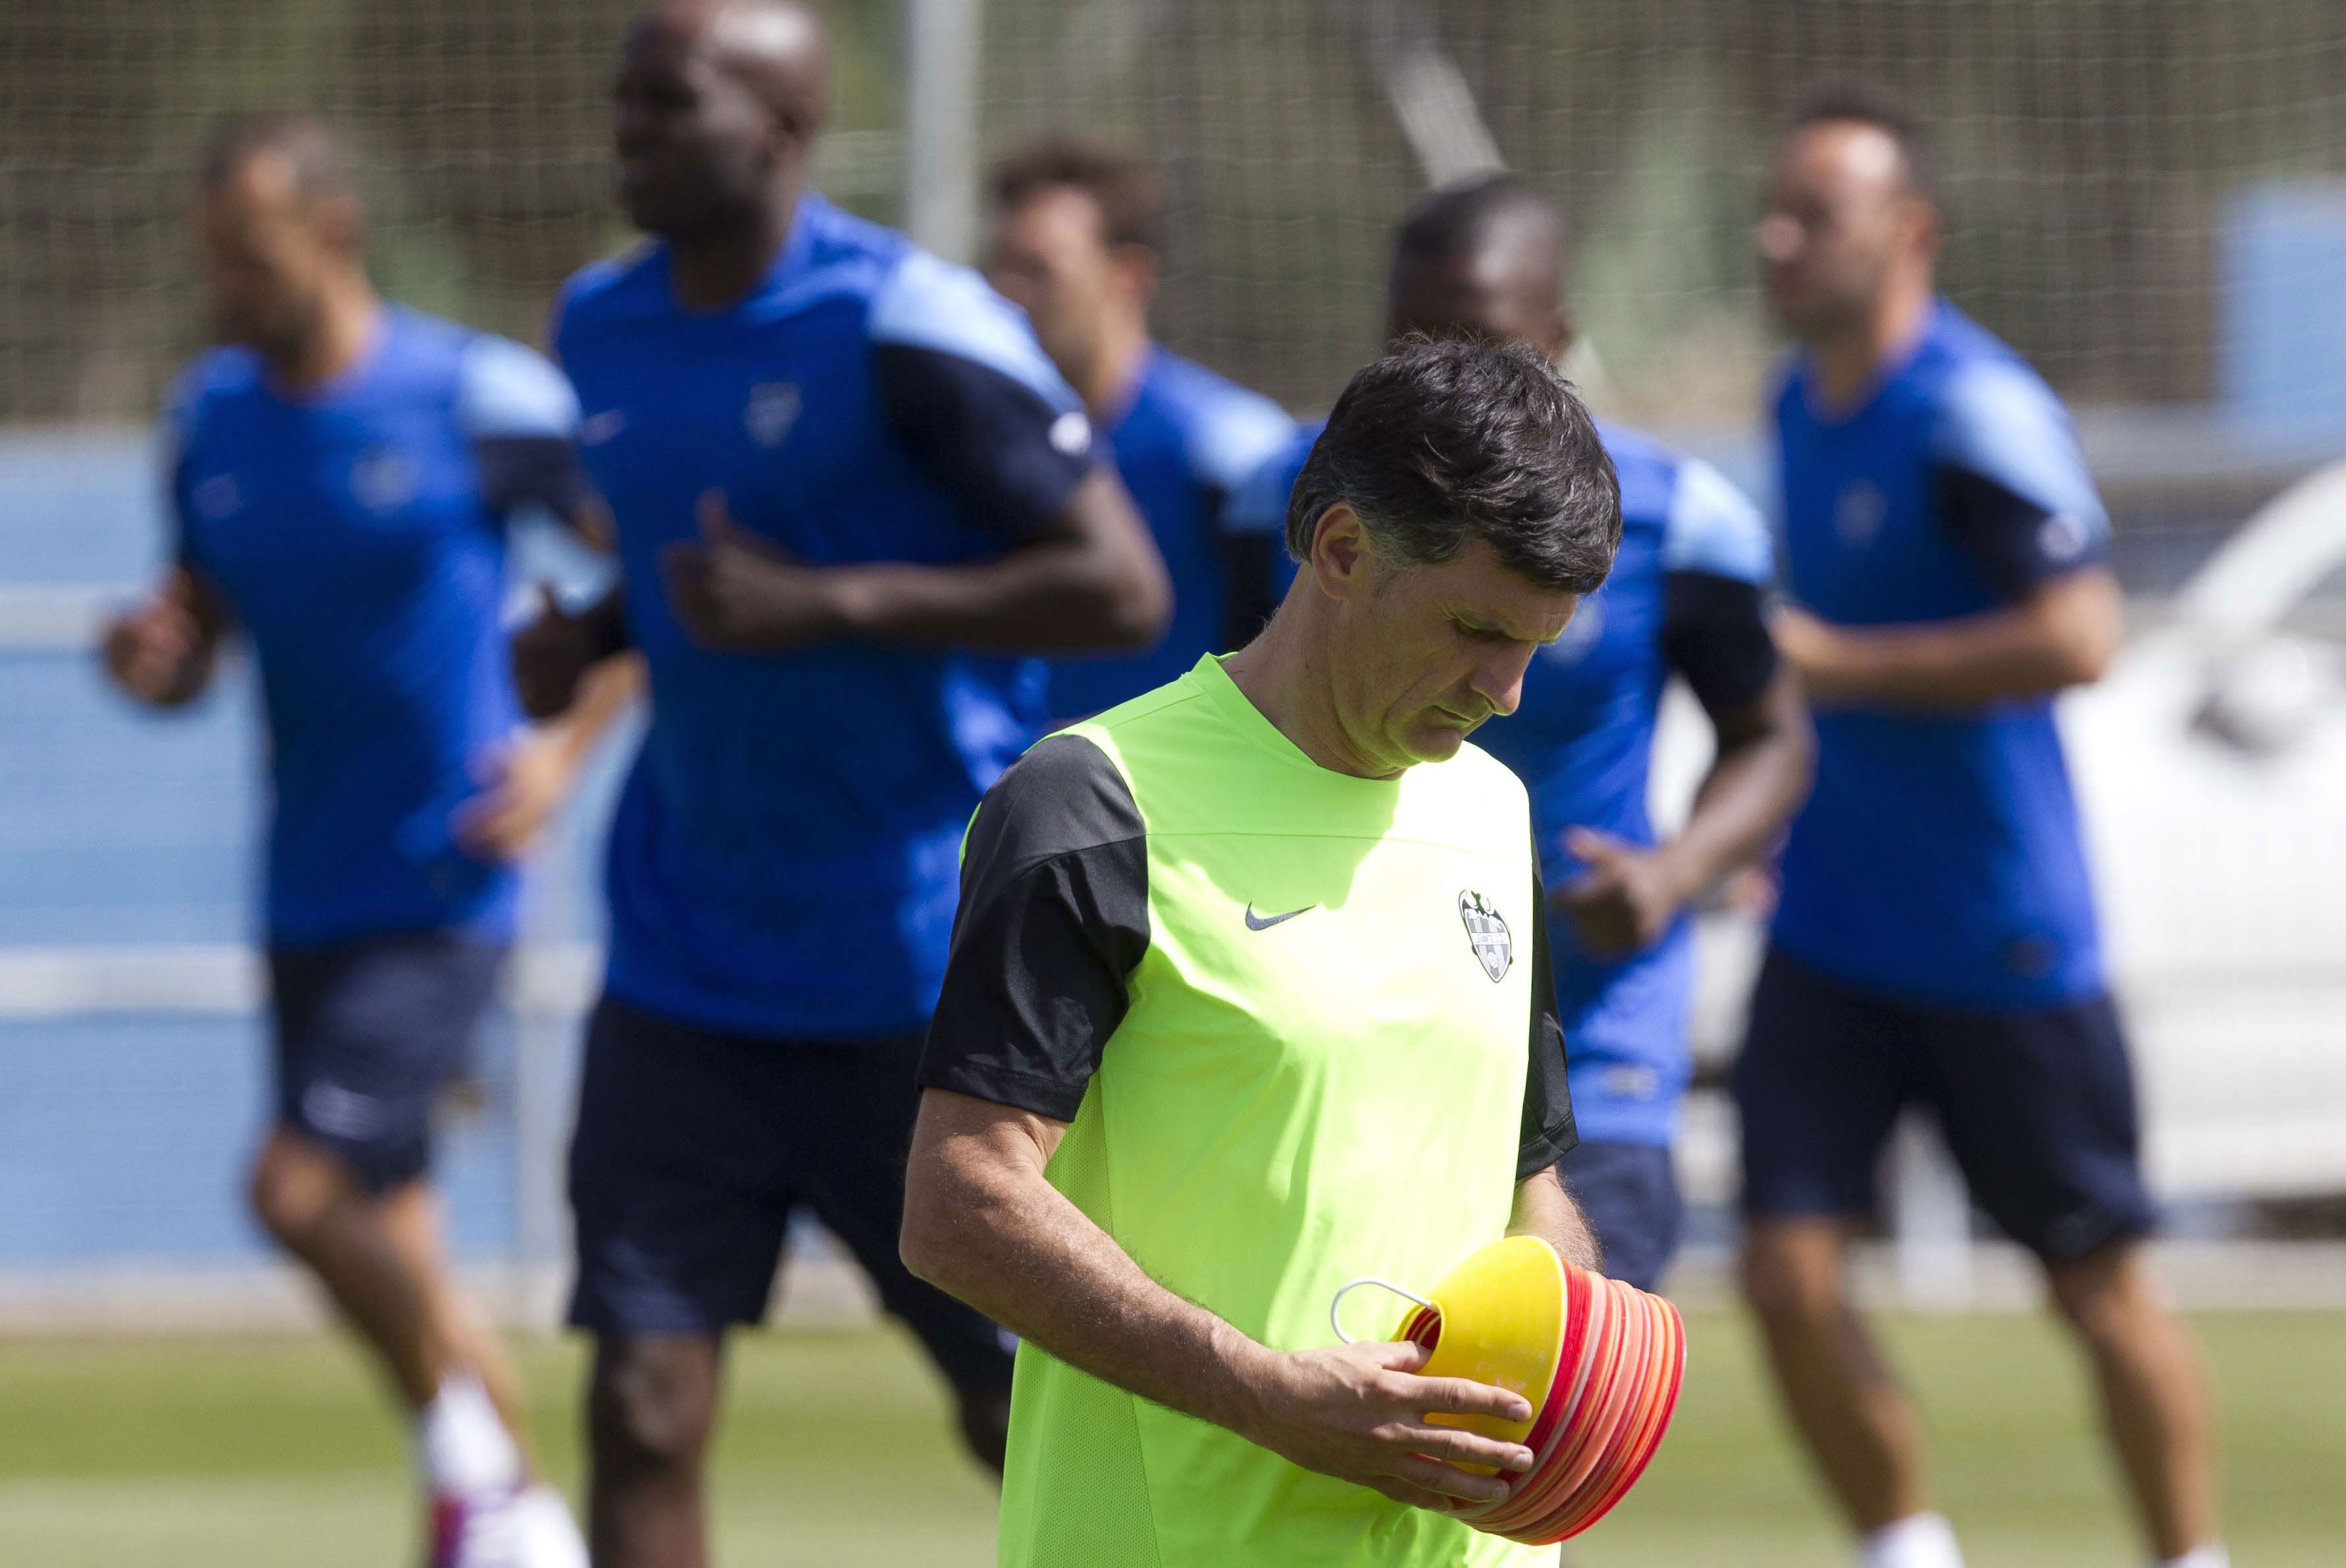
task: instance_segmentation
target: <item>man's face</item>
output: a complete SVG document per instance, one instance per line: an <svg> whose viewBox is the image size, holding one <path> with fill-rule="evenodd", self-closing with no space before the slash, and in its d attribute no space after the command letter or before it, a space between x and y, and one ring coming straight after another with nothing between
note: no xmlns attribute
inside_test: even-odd
<svg viewBox="0 0 2346 1568"><path fill-rule="evenodd" d="M1488 544L1474 540L1454 561L1395 570L1381 562L1348 508L1339 507L1323 518L1315 559L1305 567L1337 601L1331 660L1338 716L1352 747L1372 771L1388 772L1454 756L1468 735L1486 719L1515 711L1528 663L1539 648L1560 637L1578 605L1579 595L1536 586L1504 567Z"/></svg>
<svg viewBox="0 0 2346 1568"><path fill-rule="evenodd" d="M1870 125L1834 121L1805 127L1786 141L1776 161L1767 209L1756 233L1770 303L1792 334L1807 341L1846 329L1866 319L1899 261L1926 254L1930 222L1924 202L1909 188L1901 153L1893 138Z"/></svg>
<svg viewBox="0 0 2346 1568"><path fill-rule="evenodd" d="M1571 335L1558 299L1559 286L1555 271L1517 249L1486 245L1467 255L1439 260L1404 256L1397 259L1389 280L1389 336L1395 339L1415 331L1439 338L1469 334L1533 345L1552 360L1560 359Z"/></svg>
<svg viewBox="0 0 2346 1568"><path fill-rule="evenodd" d="M620 195L630 219L639 229L664 236L687 236L728 227L755 209L772 180L789 134L770 108L738 74L726 68L712 40L710 13L681 9L652 13L637 20L627 35L615 87L615 139Z"/></svg>
<svg viewBox="0 0 2346 1568"><path fill-rule="evenodd" d="M204 291L216 341L252 347L268 355L296 354L317 328L332 273L349 260L342 219L348 217L301 197L293 168L283 158L265 151L255 155L201 196L196 215Z"/></svg>
<svg viewBox="0 0 2346 1568"><path fill-rule="evenodd" d="M993 287L1027 312L1041 346L1065 375L1081 383L1097 358L1113 312L1144 307L1147 267L1130 246L1120 249L1107 243L1102 214L1093 197L1077 188L1062 186L1042 188L1000 216L990 247L986 271Z"/></svg>

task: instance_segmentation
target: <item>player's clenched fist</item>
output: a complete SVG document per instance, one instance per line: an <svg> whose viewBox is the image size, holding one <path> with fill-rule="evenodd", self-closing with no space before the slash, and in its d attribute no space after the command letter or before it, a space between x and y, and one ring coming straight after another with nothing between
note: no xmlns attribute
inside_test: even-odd
<svg viewBox="0 0 2346 1568"><path fill-rule="evenodd" d="M1592 829L1571 829L1562 837L1565 849L1583 863L1584 871L1549 894L1551 909L1569 916L1582 946L1595 958L1620 959L1650 947L1666 934L1692 893L1663 854Z"/></svg>
<svg viewBox="0 0 2346 1568"><path fill-rule="evenodd" d="M1510 1475L1529 1471L1535 1458L1527 1447L1426 1420L1433 1413L1478 1415L1527 1421L1533 1411L1522 1395L1461 1379L1416 1376L1428 1353L1414 1343L1358 1343L1307 1352L1266 1352L1247 1379L1254 1410L1241 1435L1300 1465L1372 1488L1394 1501L1446 1512L1462 1503L1494 1501L1507 1494L1507 1481L1459 1469L1460 1462L1481 1463Z"/></svg>
<svg viewBox="0 0 2346 1568"><path fill-rule="evenodd" d="M777 545L744 528L729 514L722 494L711 491L701 497L699 509L699 537L670 545L659 555L659 566L671 608L691 639L703 647L729 652L776 651L825 640L837 634L840 618L830 575L802 564Z"/></svg>
<svg viewBox="0 0 2346 1568"><path fill-rule="evenodd" d="M189 700L200 691L209 672L215 638L213 618L206 613L203 593L190 575L183 570L172 573L154 597L116 619L107 628L103 640L104 659L110 676L125 691L147 703L169 707Z"/></svg>

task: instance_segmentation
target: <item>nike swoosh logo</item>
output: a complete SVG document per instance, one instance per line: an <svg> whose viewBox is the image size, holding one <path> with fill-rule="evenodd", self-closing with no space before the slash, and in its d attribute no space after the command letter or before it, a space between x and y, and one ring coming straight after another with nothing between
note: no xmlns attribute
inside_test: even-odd
<svg viewBox="0 0 2346 1568"><path fill-rule="evenodd" d="M1250 902L1245 912L1245 923L1251 932L1265 930L1317 908L1317 904L1305 906L1296 910L1275 915L1257 917Z"/></svg>

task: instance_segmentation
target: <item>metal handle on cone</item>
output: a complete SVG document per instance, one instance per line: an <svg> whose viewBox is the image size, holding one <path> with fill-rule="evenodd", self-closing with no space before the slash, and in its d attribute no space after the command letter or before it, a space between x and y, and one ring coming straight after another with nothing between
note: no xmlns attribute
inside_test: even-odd
<svg viewBox="0 0 2346 1568"><path fill-rule="evenodd" d="M1347 1345L1360 1342L1345 1331L1340 1318L1341 1302L1350 1292L1363 1286L1375 1286L1404 1298L1430 1311L1439 1312L1440 1308L1432 1301L1401 1286L1378 1277L1359 1277L1348 1281L1338 1288L1331 1299L1330 1316L1331 1327L1340 1341Z"/></svg>

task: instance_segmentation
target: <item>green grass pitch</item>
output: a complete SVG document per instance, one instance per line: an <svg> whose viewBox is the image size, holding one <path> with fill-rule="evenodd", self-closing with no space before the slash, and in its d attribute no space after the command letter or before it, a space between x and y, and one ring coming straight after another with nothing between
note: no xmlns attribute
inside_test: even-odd
<svg viewBox="0 0 2346 1568"><path fill-rule="evenodd" d="M170 1563L174 1568L407 1568L417 1529L403 1437L379 1406L370 1372L339 1342L305 1340L0 1344L0 1563L51 1568ZM736 1340L712 1498L719 1562L731 1568L855 1563L861 1568L973 1568L991 1562L991 1490L954 1451L935 1385L903 1339L876 1330L745 1336ZM1934 1433L1943 1505L1957 1522L1976 1568L2127 1568L2142 1561L2116 1499L2077 1364L2049 1323L2030 1317L1895 1319L1890 1333ZM1817 1568L1846 1557L1758 1381L1749 1335L1731 1315L1696 1314L1688 1392L1670 1438L1637 1492L1573 1548L1575 1568ZM2197 1319L2223 1398L2229 1540L2243 1568L2335 1568L2346 1518L2346 1314L2208 1315ZM577 1345L533 1339L522 1346L548 1466L576 1493Z"/></svg>

